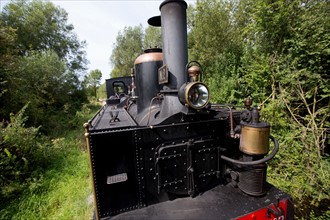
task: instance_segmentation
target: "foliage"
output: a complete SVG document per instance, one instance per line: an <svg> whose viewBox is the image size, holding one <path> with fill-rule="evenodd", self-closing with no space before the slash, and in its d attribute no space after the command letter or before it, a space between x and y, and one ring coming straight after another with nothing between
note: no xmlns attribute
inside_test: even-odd
<svg viewBox="0 0 330 220"><path fill-rule="evenodd" d="M234 21L232 13L235 7L234 3L230 1L222 1L212 0L210 1L198 1L195 7L196 8L188 9L188 26L190 30L188 34L188 49L190 59L198 60L203 66L203 77L212 92L212 102L231 103L238 103L242 98L241 84L239 69L241 61L242 47L242 42L240 42L239 35L240 31Z"/></svg>
<svg viewBox="0 0 330 220"><path fill-rule="evenodd" d="M14 112L18 111L18 108L28 102L30 103L27 113L29 117L29 124L36 126L41 125L44 132L49 132L50 126L55 124L50 114L54 116L61 112L66 114L70 113L74 113L74 109L80 106L80 103L86 100L82 90L78 88L79 82L75 75L66 70L64 62L58 58L57 54L52 51L46 51L44 52L32 52L29 56L21 57L18 64L21 67L14 72L11 72L11 76L8 80L8 85L11 90L2 97L6 104L4 108L6 112L10 111Z"/></svg>
<svg viewBox="0 0 330 220"><path fill-rule="evenodd" d="M0 21L0 99L4 93L8 92L8 80L11 68L15 68L15 64L17 60L17 52L15 48L15 44L16 36L15 31L13 28L5 26L1 20ZM3 103L1 98L0 101L0 105L3 106ZM3 110L0 110L0 116L1 114Z"/></svg>
<svg viewBox="0 0 330 220"><path fill-rule="evenodd" d="M238 73L236 69L236 65L233 63L235 54L225 53L217 55L214 59L214 63L207 68L207 72L205 74L205 82L208 86L212 92L211 95L211 101L215 103L237 104L241 105L242 103L240 99L242 96L240 89L240 79Z"/></svg>
<svg viewBox="0 0 330 220"><path fill-rule="evenodd" d="M82 125L101 107L98 103L92 103L90 104L85 104L80 111L77 111L74 118L71 122L73 125L70 129L64 130L56 137L50 140L41 136L37 128L28 128L24 127L24 122L26 118L24 114L28 107L27 105L19 114L12 116L13 119L6 128L0 128L1 139L0 144L0 170L1 177L0 182L1 186L0 201L0 219L91 219L94 207L91 197L91 180L89 174L89 165ZM13 167L4 171L4 162L8 161L8 155L4 150L4 146L9 150L12 159L10 163ZM14 178L3 180L4 173ZM25 152L25 159L22 159L23 152Z"/></svg>
<svg viewBox="0 0 330 220"><path fill-rule="evenodd" d="M70 219L74 220L87 219L92 219L92 214L94 209L92 197L91 180L89 174L89 170L88 157L87 153L75 148L74 140L69 140L65 139L55 139L56 147L60 148L53 156L57 161L51 160L49 166L44 172L41 177L26 185L26 188L20 196L12 199L11 201L0 204L0 219L58 219L65 220Z"/></svg>
<svg viewBox="0 0 330 220"><path fill-rule="evenodd" d="M316 215L315 212L316 211L311 211L310 215L310 219L313 220L326 220L330 219L330 210L327 210L324 214L320 215Z"/></svg>
<svg viewBox="0 0 330 220"><path fill-rule="evenodd" d="M85 147L83 143L82 123L89 119L91 111L97 111L92 105L83 104L88 101L78 76L85 68L86 62L84 49L84 42L79 42L72 25L67 23L67 12L48 1L35 0L31 1L15 0L5 5L0 15L0 162L0 219L35 219L50 218L75 219L78 212L80 219L91 215L91 206L84 206L84 199L90 191ZM68 133L75 136L64 142L60 137ZM71 184L78 180L79 184ZM65 204L60 209L59 204Z"/></svg>
<svg viewBox="0 0 330 220"><path fill-rule="evenodd" d="M94 92L93 93L94 97L97 97L97 87L99 86L101 78L102 78L102 73L99 69L95 69L90 72L89 75L85 76L85 78L83 82L84 86L88 89L89 89Z"/></svg>
<svg viewBox="0 0 330 220"><path fill-rule="evenodd" d="M101 99L105 99L107 98L106 89L106 82L104 82L104 83L100 85L97 91L97 97L99 97Z"/></svg>
<svg viewBox="0 0 330 220"><path fill-rule="evenodd" d="M66 130L62 132L61 136L46 142L49 150L47 159L39 158L45 161L43 165L37 164L41 168L34 171L34 175L32 175L22 183L17 184L13 183L5 187L1 187L3 193L6 190L7 199L0 202L0 219L91 219L94 208L92 198L91 181L89 173L88 155L87 155L84 137L82 130L82 124L92 117L92 116L101 106L97 104L85 104L81 110L76 113L75 120L71 122L76 125L74 129Z"/></svg>
<svg viewBox="0 0 330 220"><path fill-rule="evenodd" d="M17 38L16 45L21 56L27 55L31 51L42 51L53 50L58 55L60 59L65 59L68 66L71 71L84 69L86 64L84 48L86 42L79 42L75 33L73 32L74 28L72 24L68 24L68 15L66 11L48 1L35 0L31 1L19 0L14 0L8 4L5 5L1 14L0 19L5 22L6 26L16 29Z"/></svg>
<svg viewBox="0 0 330 220"><path fill-rule="evenodd" d="M27 105L15 115L12 114L8 125L0 128L0 184L1 188L0 197L0 201L10 195L15 188L11 187L11 184L22 183L28 178L35 177L35 172L44 165L47 156L47 142L42 143L39 134L39 128L32 127L26 128L24 122L28 119L23 115L27 107Z"/></svg>
<svg viewBox="0 0 330 220"><path fill-rule="evenodd" d="M194 15L193 21L189 21L193 24L189 34L194 37L190 39L194 41L190 43L190 47L193 57L198 60L207 67L212 64L215 58L220 54L226 53L230 48L232 53L236 53L235 49L239 49L239 43L236 39L237 34L235 29L231 24L231 13L233 6L232 2L226 1L222 1L213 0L209 1L198 1L196 5L196 9Z"/></svg>
<svg viewBox="0 0 330 220"><path fill-rule="evenodd" d="M133 69L135 59L146 49L152 48L156 47L161 48L162 44L161 39L161 29L156 27L150 26L144 30L141 25L133 27L125 27L123 31L119 31L114 46L110 59L110 61L114 67L110 75L112 77L130 76L132 67Z"/></svg>
<svg viewBox="0 0 330 220"><path fill-rule="evenodd" d="M0 15L1 41L5 43L1 45L1 58L4 58L4 62L0 61L0 82L2 86L0 94L0 102L2 107L0 111L0 120L9 120L9 114L12 112L18 112L25 104L29 102L29 107L26 111L28 118L27 124L37 127L42 124L41 131L49 134L53 128L59 128L62 121L57 116L62 115L72 116L75 112L87 99L79 81L78 72L84 69L85 61L84 57L83 44L78 41L76 36L73 31L73 26L67 23L67 14L63 9L56 7L50 2L36 0L32 1L27 1L17 0L5 5Z"/></svg>
<svg viewBox="0 0 330 220"><path fill-rule="evenodd" d="M142 36L143 38L143 32L142 25L138 26L132 27L125 27L123 31L119 31L117 36L115 45L111 55L110 60L114 67L111 73L111 77L130 76L131 72L131 68L133 67L135 59L141 54L143 45Z"/></svg>
<svg viewBox="0 0 330 220"><path fill-rule="evenodd" d="M161 30L159 27L148 26L144 31L143 45L143 49L153 48L157 47L158 48L162 48Z"/></svg>

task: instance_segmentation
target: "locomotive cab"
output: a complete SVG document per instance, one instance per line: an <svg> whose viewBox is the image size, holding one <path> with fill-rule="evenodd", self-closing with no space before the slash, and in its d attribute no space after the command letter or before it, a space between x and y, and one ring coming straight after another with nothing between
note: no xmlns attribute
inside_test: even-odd
<svg viewBox="0 0 330 220"><path fill-rule="evenodd" d="M163 48L150 48L136 58L130 77L111 78L106 81L108 98L106 103L85 126L85 135L90 157L96 219L249 219L293 219L293 207L290 196L276 188L267 182L267 162L274 157L279 148L277 140L270 135L270 124L260 121L259 110L253 107L250 99L245 100L245 108L226 105L210 103L210 91L202 81L202 66L196 61L188 62L186 14L187 4L182 0L166 0L160 4L161 15L149 19L148 24L161 27ZM270 154L269 149L271 142L274 147Z"/></svg>

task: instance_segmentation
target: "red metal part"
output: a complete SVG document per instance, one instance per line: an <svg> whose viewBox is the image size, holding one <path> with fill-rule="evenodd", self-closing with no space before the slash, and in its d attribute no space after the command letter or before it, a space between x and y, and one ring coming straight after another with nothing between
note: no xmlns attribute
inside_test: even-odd
<svg viewBox="0 0 330 220"><path fill-rule="evenodd" d="M281 201L280 201L278 206L274 205L274 203L273 203L267 207L260 209L256 211L240 217L236 218L236 220L289 220L288 215L287 217L288 205L288 199L286 199Z"/></svg>

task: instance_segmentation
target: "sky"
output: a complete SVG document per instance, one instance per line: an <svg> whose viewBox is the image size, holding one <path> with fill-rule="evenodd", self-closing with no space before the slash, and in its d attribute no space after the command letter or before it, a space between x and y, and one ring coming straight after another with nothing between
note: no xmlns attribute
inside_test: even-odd
<svg viewBox="0 0 330 220"><path fill-rule="evenodd" d="M141 24L144 28L148 27L147 21L149 18L160 14L159 7L163 0L49 0L56 5L64 9L68 14L68 23L73 24L75 33L76 33L80 41L86 41L87 45L85 49L89 63L87 73L98 68L102 73L102 78L101 83L105 82L105 79L110 78L110 73L113 68L110 63L110 58L113 46L116 42L116 39L118 32L129 26L137 26ZM0 0L0 10L6 4L10 0ZM189 5L197 1L195 0L185 0Z"/></svg>

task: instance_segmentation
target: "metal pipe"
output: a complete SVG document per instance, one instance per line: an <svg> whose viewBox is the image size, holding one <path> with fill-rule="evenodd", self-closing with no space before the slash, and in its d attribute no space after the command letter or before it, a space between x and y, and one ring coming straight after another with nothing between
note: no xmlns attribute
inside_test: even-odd
<svg viewBox="0 0 330 220"><path fill-rule="evenodd" d="M254 161L242 161L230 158L223 155L220 156L221 159L226 161L229 162L240 165L255 165L259 164L264 163L270 160L275 156L279 149L279 144L277 140L272 136L270 136L270 138L274 143L275 146L272 152L268 155L262 159Z"/></svg>

